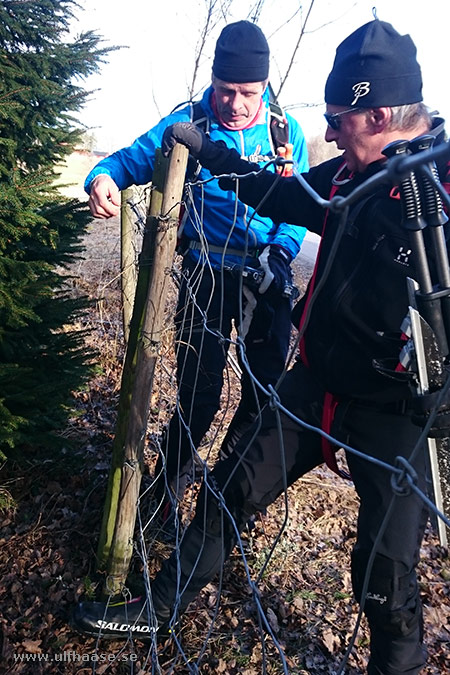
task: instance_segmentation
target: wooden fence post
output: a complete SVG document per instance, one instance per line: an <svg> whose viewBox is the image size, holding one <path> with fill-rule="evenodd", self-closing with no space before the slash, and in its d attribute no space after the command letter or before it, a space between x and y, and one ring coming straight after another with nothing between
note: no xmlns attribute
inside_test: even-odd
<svg viewBox="0 0 450 675"><path fill-rule="evenodd" d="M156 159L153 175L153 189L139 264L139 272L129 338L123 371L111 467L98 550L98 563L101 570L106 571L105 594L118 594L122 589L126 579L133 548L133 539L137 506L143 467L143 451L146 433L154 369L159 351L161 336L164 330L164 312L169 280L176 244L179 211L185 176L188 152L184 146L176 145L172 151L163 192L164 168L165 163L161 155Z"/></svg>
<svg viewBox="0 0 450 675"><path fill-rule="evenodd" d="M123 321L123 327L125 343L128 342L137 278L134 242L135 242L134 231L134 214L128 203L134 196L135 190L131 187L122 191L121 196L121 210L120 219L121 241L121 258L120 262L121 276L121 289Z"/></svg>

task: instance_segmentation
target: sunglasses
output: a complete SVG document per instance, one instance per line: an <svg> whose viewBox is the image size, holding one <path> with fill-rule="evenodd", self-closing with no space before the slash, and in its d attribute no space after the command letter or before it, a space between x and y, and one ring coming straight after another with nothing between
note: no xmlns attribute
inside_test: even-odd
<svg viewBox="0 0 450 675"><path fill-rule="evenodd" d="M350 108L343 111L335 113L330 114L325 112L324 116L330 128L336 131L340 130L341 124L341 116L352 113L360 113L364 110L360 108Z"/></svg>

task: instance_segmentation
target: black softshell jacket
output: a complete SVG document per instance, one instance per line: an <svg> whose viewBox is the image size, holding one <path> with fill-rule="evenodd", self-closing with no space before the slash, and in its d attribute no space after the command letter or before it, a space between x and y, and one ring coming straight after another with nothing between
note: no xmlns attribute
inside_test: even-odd
<svg viewBox="0 0 450 675"><path fill-rule="evenodd" d="M282 178L271 192L275 176L264 173L239 180L239 198L275 221L301 225L322 236L316 269L307 292L294 310L296 326L310 296L311 284L316 288L321 279L339 227L344 228L333 262L322 287L314 302L301 349L302 356L326 390L338 397L366 399L383 403L411 398L408 382L389 378L377 371L373 364L373 359L397 359L401 348L400 327L408 311L407 277L417 278L407 230L402 226L402 209L397 190L391 185L384 185L352 207L346 222L340 224L340 216L316 204L295 178ZM312 169L303 177L325 199L329 198L334 176L344 162L339 156ZM383 162L376 162L338 189L337 195L345 196L383 168ZM232 169L236 174L248 172L249 165L236 157ZM228 179L222 179L222 186L229 188L234 184ZM440 167L441 180L445 179L446 167ZM397 334L399 339L392 339L392 334Z"/></svg>

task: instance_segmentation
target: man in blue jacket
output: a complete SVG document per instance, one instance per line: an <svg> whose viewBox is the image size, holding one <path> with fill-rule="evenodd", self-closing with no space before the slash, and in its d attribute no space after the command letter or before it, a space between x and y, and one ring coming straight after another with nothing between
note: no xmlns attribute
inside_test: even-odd
<svg viewBox="0 0 450 675"><path fill-rule="evenodd" d="M239 349L238 354L242 368L241 401L222 445L223 454L227 455L256 415L263 401L247 370L265 387L275 384L284 367L291 328L290 314L291 262L298 252L306 230L259 216L255 211L236 199L233 193L220 190L216 179L190 190L190 202L181 237L183 255L182 278L176 314L179 403L162 441L155 475L160 475L156 498L167 512L169 494L164 496L166 479L173 495L182 496L197 448L219 408L226 358L233 321L245 346L245 364ZM275 121L270 111L268 90L269 48L263 33L256 25L245 20L225 26L216 44L212 81L201 101L199 125L216 141L221 141L244 157L263 164L277 153L270 127ZM119 191L133 184L145 184L151 182L156 148L160 148L164 130L175 122L190 122L198 118L199 104L189 104L166 117L129 147L118 151L100 162L87 176L85 187L90 196L89 203L92 214L98 218L107 218L118 214L120 202ZM293 145L293 158L302 172L308 169L306 142L298 123L288 115L289 142ZM242 285L239 270L242 265L263 271L264 276L257 290ZM202 168L198 176L199 181L211 178L210 172Z"/></svg>

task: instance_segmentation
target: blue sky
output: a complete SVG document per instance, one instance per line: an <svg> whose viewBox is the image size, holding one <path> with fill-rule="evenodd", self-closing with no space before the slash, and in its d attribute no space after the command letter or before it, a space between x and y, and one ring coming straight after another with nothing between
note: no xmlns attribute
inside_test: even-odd
<svg viewBox="0 0 450 675"><path fill-rule="evenodd" d="M78 20L73 27L74 32L95 28L109 44L127 47L110 55L109 64L102 66L101 75L88 78L86 88L97 90L80 116L80 120L91 128L97 139L97 149L111 151L129 144L187 97L188 85L192 78L195 48L205 17L206 0L166 0L157 3L150 0L129 0L125 3L116 3L109 0L80 0L84 11L77 12ZM300 122L307 137L324 132L323 111L323 86L333 61L336 47L349 33L373 18L372 7L376 6L378 18L391 22L400 33L410 33L417 47L424 80L424 101L450 120L450 93L448 69L448 27L450 23L450 2L446 0L377 0L338 0L315 0L308 25L286 86L279 99ZM286 20L292 16L299 4L298 0L266 0L263 11L258 22L268 38L272 53L271 79L276 89L280 74L285 71L300 31L302 17L298 14L283 26ZM215 39L223 26L224 21L211 32L197 81L199 90L209 83ZM228 21L247 18L249 0L233 0ZM304 4L304 12L310 5L308 0Z"/></svg>

